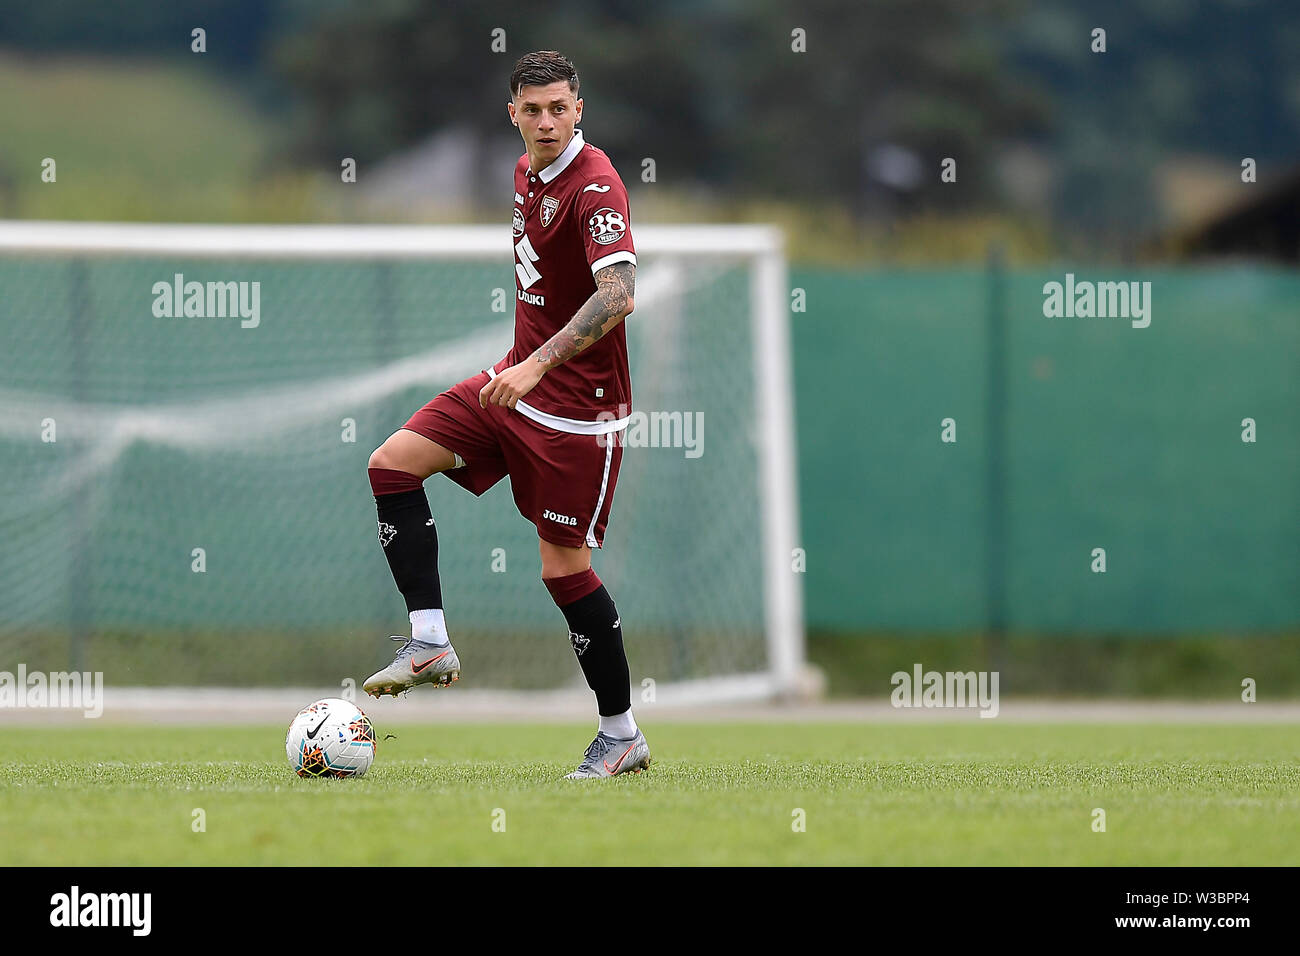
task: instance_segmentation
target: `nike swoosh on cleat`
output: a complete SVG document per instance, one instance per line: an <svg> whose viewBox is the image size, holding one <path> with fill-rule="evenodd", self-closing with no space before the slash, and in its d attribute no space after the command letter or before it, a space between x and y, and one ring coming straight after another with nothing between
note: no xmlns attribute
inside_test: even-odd
<svg viewBox="0 0 1300 956"><path fill-rule="evenodd" d="M614 767L610 767L607 761L603 761L605 769L611 774L616 774L623 761L626 757L636 746L635 742L617 761Z"/></svg>
<svg viewBox="0 0 1300 956"><path fill-rule="evenodd" d="M446 656L450 653L450 650L440 654L417 666L413 660L411 662L411 669L413 674L419 674L430 665Z"/></svg>

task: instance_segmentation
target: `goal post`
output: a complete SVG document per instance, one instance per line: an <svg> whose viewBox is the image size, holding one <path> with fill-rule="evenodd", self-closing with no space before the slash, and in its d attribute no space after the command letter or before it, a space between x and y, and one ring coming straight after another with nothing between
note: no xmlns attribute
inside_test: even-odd
<svg viewBox="0 0 1300 956"><path fill-rule="evenodd" d="M502 357L513 338L514 289L508 233L499 226L179 225L0 221L0 326L10 347L0 358L0 470L12 492L0 507L0 531L13 545L0 556L0 669L99 669L109 685L283 685L286 667L302 667L302 686L362 678L389 649L381 638L405 627L405 611L374 541L373 503L364 475L367 453L432 396ZM627 320L634 410L604 549L593 558L626 623L634 694L648 687L659 702L704 703L791 695L806 687L787 268L780 230L766 226L642 226L635 230L638 258L636 310ZM517 514L506 480L477 500L436 477L425 483L438 524L447 619L469 677L480 689L531 692L577 688L581 677L562 639L563 622L539 582L535 530Z"/></svg>

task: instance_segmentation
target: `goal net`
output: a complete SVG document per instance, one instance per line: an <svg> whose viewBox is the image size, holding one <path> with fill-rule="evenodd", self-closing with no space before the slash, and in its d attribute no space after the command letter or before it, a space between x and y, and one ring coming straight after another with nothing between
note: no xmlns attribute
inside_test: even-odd
<svg viewBox="0 0 1300 956"><path fill-rule="evenodd" d="M410 631L380 548L366 469L368 453L434 395L503 356L513 339L514 286L508 238L499 227L215 226L0 222L0 476L0 671L101 671L108 686L337 686L362 679L392 657L387 635ZM636 312L626 321L635 406L606 540L592 562L620 606L635 691L699 701L772 697L795 684L804 665L786 271L779 233L767 227L639 227ZM562 619L541 582L535 529L517 513L506 478L479 499L438 475L425 482L440 538L440 568L448 625L464 665L465 688L532 691L583 686Z"/></svg>

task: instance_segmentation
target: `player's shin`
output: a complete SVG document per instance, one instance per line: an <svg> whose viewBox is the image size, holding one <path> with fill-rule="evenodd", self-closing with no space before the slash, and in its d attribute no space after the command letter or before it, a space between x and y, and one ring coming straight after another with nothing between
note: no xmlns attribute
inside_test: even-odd
<svg viewBox="0 0 1300 956"><path fill-rule="evenodd" d="M543 579L545 584L568 622L570 641L586 680L596 697L600 719L600 732L621 739L633 738L637 732L630 705L630 673L622 638L621 621L613 601L593 569L562 577Z"/></svg>
<svg viewBox="0 0 1300 956"><path fill-rule="evenodd" d="M371 675L363 685L366 692L376 697L386 694L397 695L421 683L432 683L439 687L448 686L460 677L460 662L449 641L443 620L441 588L437 569L438 545L436 532L422 484L418 477L399 471L371 468L369 473L377 504L379 538L395 581L407 604L412 626L412 639L393 638L402 645L389 665Z"/></svg>
<svg viewBox="0 0 1300 956"><path fill-rule="evenodd" d="M406 603L411 621L413 640L440 645L449 643L442 609L442 597L438 567L438 538L421 479L405 472L371 468L369 474L377 508L379 538L395 582Z"/></svg>

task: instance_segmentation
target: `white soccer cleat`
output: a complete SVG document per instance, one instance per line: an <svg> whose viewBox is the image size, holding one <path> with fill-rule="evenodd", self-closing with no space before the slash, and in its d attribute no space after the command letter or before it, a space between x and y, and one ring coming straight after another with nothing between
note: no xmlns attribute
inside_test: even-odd
<svg viewBox="0 0 1300 956"><path fill-rule="evenodd" d="M420 684L433 683L438 687L447 686L459 679L460 662L450 643L442 645L423 642L400 636L393 636L392 640L405 642L397 652L393 662L367 679L363 686L366 693L376 697L388 694L395 696Z"/></svg>
<svg viewBox="0 0 1300 956"><path fill-rule="evenodd" d="M566 779L585 779L609 777L628 772L639 774L650 765L651 760L648 744L642 732L638 729L635 737L622 739L599 733L584 754L584 759L576 770L566 775Z"/></svg>

